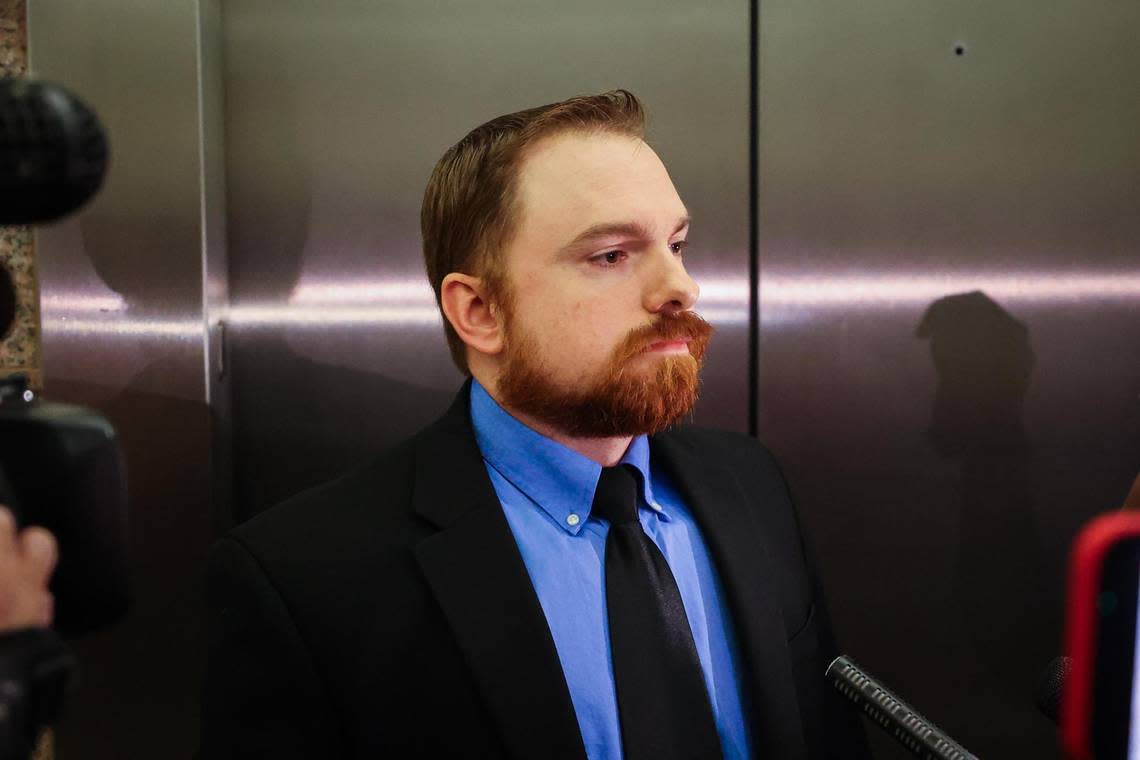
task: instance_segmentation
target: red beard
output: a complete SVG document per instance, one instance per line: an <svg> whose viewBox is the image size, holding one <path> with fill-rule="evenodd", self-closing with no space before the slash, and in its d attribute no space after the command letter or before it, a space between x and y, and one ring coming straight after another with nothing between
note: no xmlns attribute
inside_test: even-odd
<svg viewBox="0 0 1140 760"><path fill-rule="evenodd" d="M581 389L557 386L534 359L534 343L508 327L505 364L498 383L500 401L506 406L530 416L572 437L595 438L659 433L691 411L699 395L699 374L704 354L713 330L711 325L693 312L686 311L670 316L661 316L653 324L632 330L618 346L595 382ZM653 359L655 366L651 371L631 371L630 364L654 342L688 339L689 355L667 355Z"/></svg>

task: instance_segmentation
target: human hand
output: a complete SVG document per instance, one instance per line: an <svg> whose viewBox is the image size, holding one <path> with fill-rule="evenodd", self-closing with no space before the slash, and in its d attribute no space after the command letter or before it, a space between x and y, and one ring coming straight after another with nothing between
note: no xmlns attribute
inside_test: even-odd
<svg viewBox="0 0 1140 760"><path fill-rule="evenodd" d="M57 542L53 535L44 528L34 526L17 531L16 519L8 509L0 505L0 632L30 627L45 627L51 624L53 616L53 597L47 588L58 557Z"/></svg>

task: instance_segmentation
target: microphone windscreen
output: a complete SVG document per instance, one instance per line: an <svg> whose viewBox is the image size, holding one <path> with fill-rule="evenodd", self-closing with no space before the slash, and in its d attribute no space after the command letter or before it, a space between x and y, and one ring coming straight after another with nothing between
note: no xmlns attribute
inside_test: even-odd
<svg viewBox="0 0 1140 760"><path fill-rule="evenodd" d="M93 196L102 184L108 161L109 148L103 128L92 110L76 97L61 87L49 83L7 78L0 80L0 225L20 225L53 221L77 209Z"/></svg>

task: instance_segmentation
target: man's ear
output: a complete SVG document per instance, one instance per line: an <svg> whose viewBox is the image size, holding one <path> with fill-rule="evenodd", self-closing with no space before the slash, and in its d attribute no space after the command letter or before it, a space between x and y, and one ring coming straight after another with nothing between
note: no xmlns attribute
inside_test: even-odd
<svg viewBox="0 0 1140 760"><path fill-rule="evenodd" d="M480 278L452 271L445 277L441 285L441 303L444 314L462 341L474 350L490 355L498 354L503 349L503 326L500 320L501 310L492 307L484 281Z"/></svg>

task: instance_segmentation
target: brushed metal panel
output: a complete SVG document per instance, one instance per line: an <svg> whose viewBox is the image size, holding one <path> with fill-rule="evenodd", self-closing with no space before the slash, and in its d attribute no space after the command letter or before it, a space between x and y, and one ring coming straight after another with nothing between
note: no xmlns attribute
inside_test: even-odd
<svg viewBox="0 0 1140 760"><path fill-rule="evenodd" d="M389 3L233 0L224 5L231 310L228 318L234 389L236 515L247 516L306 486L332 476L415 431L445 408L461 379L450 363L431 291L423 274L418 224L420 199L431 169L444 150L476 125L496 115L582 93L624 87L638 93L650 110L650 134L694 217L691 266L704 288L703 306L721 330L709 354L705 396L696 415L698 421L743 430L747 428L747 301L748 6L738 3L581 2Z"/></svg>
<svg viewBox="0 0 1140 760"><path fill-rule="evenodd" d="M103 190L81 213L37 231L43 318L44 392L49 398L91 405L105 414L119 430L129 477L131 558L136 604L125 623L74 643L83 667L83 684L57 734L57 757L101 758L187 756L197 743L197 697L203 659L204 622L201 608L201 569L211 536L210 418L205 381L204 278L204 171L199 89L199 6L195 0L145 4L116 0L82 3L33 3L29 9L30 56L34 75L64 83L92 104L109 130L113 161Z"/></svg>
<svg viewBox="0 0 1140 760"><path fill-rule="evenodd" d="M923 4L877 0L869 3L765 3L761 5L759 98L760 432L782 458L816 545L842 643L853 656L981 757L1057 757L1055 730L1031 704L1036 678L1060 648L1064 564L1070 540L1085 518L1121 504L1140 466L1140 146L1134 134L1140 115L1140 51L1133 42L1140 16L1137 5L1064 2ZM872 729L882 758L908 756Z"/></svg>

